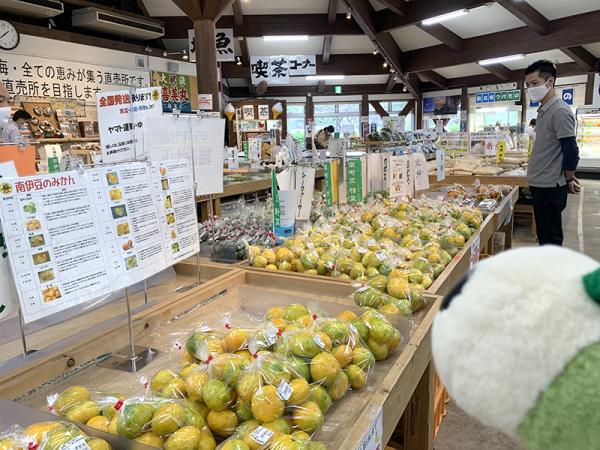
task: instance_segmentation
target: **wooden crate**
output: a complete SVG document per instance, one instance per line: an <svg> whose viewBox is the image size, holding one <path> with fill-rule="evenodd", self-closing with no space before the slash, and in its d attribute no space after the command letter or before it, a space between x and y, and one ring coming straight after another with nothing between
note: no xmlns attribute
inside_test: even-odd
<svg viewBox="0 0 600 450"><path fill-rule="evenodd" d="M140 394L144 387L139 383L140 376L149 377L160 369L177 367L180 352L170 351L174 339L182 339L200 323L218 327L221 314L225 311L232 311L234 324L248 314L263 312L270 306L300 301L306 303L317 300L321 308L330 313L355 307L348 297L353 287L325 279L309 280L285 274L269 274L241 269L236 269L196 288L149 307L135 315L133 324L137 344L151 346L165 352L148 366L135 374L114 371L93 365L97 358L127 345L127 324L123 317L116 317L101 326L94 327L26 358L18 365L0 371L0 396L13 399L36 408L44 408L47 395L61 391L72 384L82 384L94 389L120 393L126 396ZM378 363L369 382L369 388L362 391L350 392L346 397L335 404L327 415L324 428L316 436L331 448L352 449L358 445L380 410L383 415L383 443L388 441L404 410L419 385L419 395L428 397L421 405L433 404L433 380L422 382L423 374L430 373L431 359L431 325L442 301L436 297L430 297L426 308L414 317L414 326L410 327L403 345L390 359ZM406 450L431 448L432 436L433 409L423 408L421 421L414 427L423 439ZM65 364L70 359L76 363L72 369Z"/></svg>
<svg viewBox="0 0 600 450"><path fill-rule="evenodd" d="M441 426L442 421L446 414L446 404L449 399L448 392L442 383L436 371L435 377L434 392L435 403L434 410L434 441Z"/></svg>

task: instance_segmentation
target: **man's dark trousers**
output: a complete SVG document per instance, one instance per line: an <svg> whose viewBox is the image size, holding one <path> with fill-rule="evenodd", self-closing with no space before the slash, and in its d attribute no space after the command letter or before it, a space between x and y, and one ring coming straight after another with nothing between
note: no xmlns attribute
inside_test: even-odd
<svg viewBox="0 0 600 450"><path fill-rule="evenodd" d="M539 245L545 245L549 244L562 246L563 242L562 217L562 212L566 207L567 203L568 189L567 185L563 186L551 187L530 187L533 199L533 205L537 229L537 234Z"/></svg>

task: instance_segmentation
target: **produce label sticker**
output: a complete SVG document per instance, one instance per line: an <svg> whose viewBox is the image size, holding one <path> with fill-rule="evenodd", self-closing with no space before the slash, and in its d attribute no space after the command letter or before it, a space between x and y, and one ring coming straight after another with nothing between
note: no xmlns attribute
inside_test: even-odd
<svg viewBox="0 0 600 450"><path fill-rule="evenodd" d="M383 417L382 410L383 409L379 408L374 420L370 426L359 444L356 448L356 450L381 450L384 448L383 443Z"/></svg>
<svg viewBox="0 0 600 450"><path fill-rule="evenodd" d="M59 449L62 450L90 450L90 448L87 444L84 437L82 436L77 436L77 437L60 446Z"/></svg>
<svg viewBox="0 0 600 450"><path fill-rule="evenodd" d="M313 336L313 341L321 348L323 349L326 348L325 344L321 338L320 336L316 335Z"/></svg>
<svg viewBox="0 0 600 450"><path fill-rule="evenodd" d="M291 397L292 393L292 389L291 385L284 380L281 380L281 381L276 391L277 395L281 400L286 401Z"/></svg>
<svg viewBox="0 0 600 450"><path fill-rule="evenodd" d="M5 232L10 264L25 322L31 322L92 300L97 299L136 283L199 251L199 238L196 230L194 200L187 161L163 162L155 169L144 163L105 167L80 173L76 171L0 180L0 213Z"/></svg>
<svg viewBox="0 0 600 450"><path fill-rule="evenodd" d="M260 426L254 430L250 435L251 438L255 441L261 445L265 445L268 441L274 434L274 432L261 426Z"/></svg>
<svg viewBox="0 0 600 450"><path fill-rule="evenodd" d="M360 203L364 201L364 196L362 186L362 161L358 159L346 160L346 177L347 199L348 203Z"/></svg>

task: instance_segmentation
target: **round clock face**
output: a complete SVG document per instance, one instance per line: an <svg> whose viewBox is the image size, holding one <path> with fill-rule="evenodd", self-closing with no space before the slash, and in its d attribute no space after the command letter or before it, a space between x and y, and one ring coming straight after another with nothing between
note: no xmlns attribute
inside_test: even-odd
<svg viewBox="0 0 600 450"><path fill-rule="evenodd" d="M14 26L10 23L8 21L0 20L0 48L6 50L11 50L17 47L19 43L20 37L18 32Z"/></svg>

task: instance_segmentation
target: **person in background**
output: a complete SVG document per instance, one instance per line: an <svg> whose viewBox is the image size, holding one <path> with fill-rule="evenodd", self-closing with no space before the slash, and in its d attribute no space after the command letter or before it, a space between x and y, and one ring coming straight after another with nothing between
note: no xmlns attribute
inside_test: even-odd
<svg viewBox="0 0 600 450"><path fill-rule="evenodd" d="M525 133L532 135L535 135L536 130L537 122L535 118L532 118L530 122L525 131Z"/></svg>
<svg viewBox="0 0 600 450"><path fill-rule="evenodd" d="M31 115L27 112L23 110L18 110L13 114L12 121L5 125L2 132L2 136L4 143L10 143L12 144L20 142L22 140L22 136L20 130L23 126L31 120Z"/></svg>
<svg viewBox="0 0 600 450"><path fill-rule="evenodd" d="M319 131L314 138L314 142L317 149L323 150L328 148L329 141L336 129L332 126L327 126Z"/></svg>
<svg viewBox="0 0 600 450"><path fill-rule="evenodd" d="M575 194L581 192L581 187L575 175L579 160L579 151L576 141L576 119L570 107L556 94L554 86L557 78L557 69L551 61L539 60L528 67L525 72L527 91L531 101L540 102L536 124L536 138L528 166L527 177L532 196L539 245L552 244L561 246L563 242L562 212L566 207L568 193Z"/></svg>

